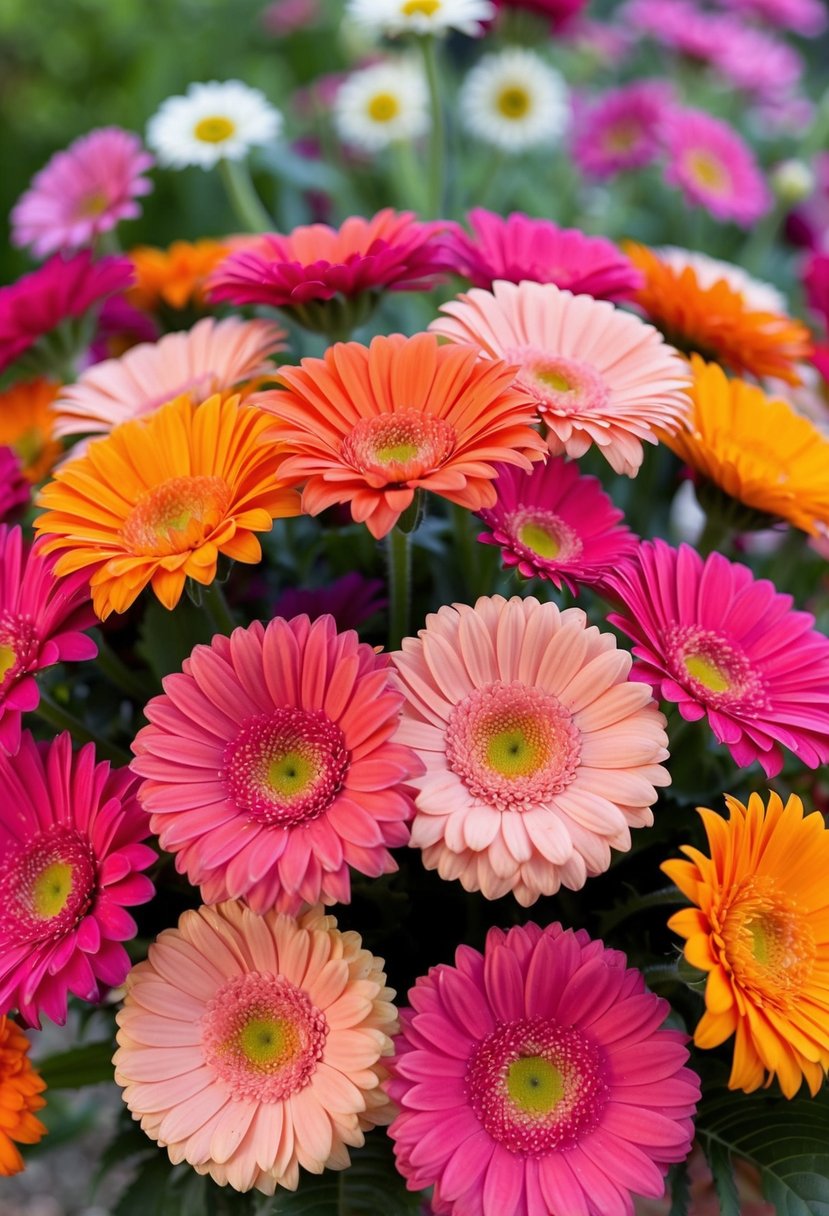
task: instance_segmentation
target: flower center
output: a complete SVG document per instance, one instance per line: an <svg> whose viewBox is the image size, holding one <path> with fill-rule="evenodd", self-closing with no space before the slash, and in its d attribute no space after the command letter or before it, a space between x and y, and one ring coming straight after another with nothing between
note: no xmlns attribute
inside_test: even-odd
<svg viewBox="0 0 829 1216"><path fill-rule="evenodd" d="M136 556L163 556L180 553L200 546L222 521L231 502L231 492L224 479L214 476L182 476L167 480L144 494L129 513L122 527L121 536L126 548Z"/></svg>
<svg viewBox="0 0 829 1216"><path fill-rule="evenodd" d="M580 735L569 713L554 696L516 682L508 684L498 681L476 690L455 706L447 727L446 754L448 765L463 781L474 797L501 810L524 810L546 802L569 785L577 769L580 757Z"/></svg>
<svg viewBox="0 0 829 1216"><path fill-rule="evenodd" d="M29 469L37 463L41 456L45 445L43 432L37 427L30 427L15 438L11 445L18 457L24 470Z"/></svg>
<svg viewBox="0 0 829 1216"><path fill-rule="evenodd" d="M205 1010L202 1021L202 1039L205 1061L228 1086L234 1098L269 1103L283 1101L306 1088L322 1056L329 1028L324 1014L313 1005L305 991L273 973L255 971L235 976L219 989Z"/></svg>
<svg viewBox="0 0 829 1216"><path fill-rule="evenodd" d="M36 915L43 919L52 919L63 911L70 897L73 886L73 867L66 861L55 861L46 867L34 881L31 890L32 904Z"/></svg>
<svg viewBox="0 0 829 1216"><path fill-rule="evenodd" d="M0 866L0 935L9 946L28 941L33 943L57 939L76 927L88 910L95 896L97 877L94 853L87 839L76 830L56 825L34 838L9 849Z"/></svg>
<svg viewBox="0 0 829 1216"><path fill-rule="evenodd" d="M567 417L586 412L601 412L607 404L609 397L608 389L599 373L589 364L563 356L553 356L534 348L519 348L505 352L505 361L521 364L521 370L517 378L521 386L535 398L539 412Z"/></svg>
<svg viewBox="0 0 829 1216"><path fill-rule="evenodd" d="M717 194L728 193L731 183L731 179L727 169L722 162L709 153L703 150L692 150L686 156L685 161L686 167L693 179L702 187Z"/></svg>
<svg viewBox="0 0 829 1216"><path fill-rule="evenodd" d="M686 668L692 679L697 681L713 692L723 692L728 690L730 686L727 673L720 669L717 664L703 654L687 654L683 660Z"/></svg>
<svg viewBox="0 0 829 1216"><path fill-rule="evenodd" d="M641 137L641 126L632 120L623 120L608 127L603 138L604 147L606 151L611 152L623 153L633 150L639 142Z"/></svg>
<svg viewBox="0 0 829 1216"><path fill-rule="evenodd" d="M364 475L372 488L404 483L421 478L441 466L453 450L456 438L454 428L443 419L413 410L403 410L394 413L361 419L343 442L342 453L344 460Z"/></svg>
<svg viewBox="0 0 829 1216"><path fill-rule="evenodd" d="M0 642L0 687L9 673L15 666L17 661L14 649L10 646Z"/></svg>
<svg viewBox="0 0 829 1216"><path fill-rule="evenodd" d="M577 559L583 551L583 543L575 531L552 511L539 508L524 508L510 514L505 520L503 525L514 538L515 542L524 548L530 556L559 564Z"/></svg>
<svg viewBox="0 0 829 1216"><path fill-rule="evenodd" d="M294 707L281 707L271 712L253 717L244 722L237 736L225 748L221 775L229 799L252 819L268 826L287 828L314 821L330 806L342 787L350 761L342 731L321 711L307 711Z"/></svg>
<svg viewBox="0 0 829 1216"><path fill-rule="evenodd" d="M529 1115L547 1115L556 1107L564 1094L563 1076L557 1067L543 1056L528 1056L515 1059L508 1067L506 1073L506 1087L509 1098L513 1105Z"/></svg>
<svg viewBox="0 0 829 1216"><path fill-rule="evenodd" d="M773 878L751 878L733 894L724 911L721 933L727 960L738 983L745 988L757 989L761 998L782 1005L798 998L811 975L816 957L816 947L811 930L796 906L777 890Z"/></svg>
<svg viewBox="0 0 829 1216"><path fill-rule="evenodd" d="M76 210L76 217L79 219L98 217L106 211L109 205L109 199L107 195L104 191L97 191L87 195L79 201L79 204Z"/></svg>
<svg viewBox="0 0 829 1216"><path fill-rule="evenodd" d="M531 98L526 90L516 85L510 85L500 91L496 100L496 107L502 117L512 120L518 120L526 116L531 107Z"/></svg>
<svg viewBox="0 0 829 1216"><path fill-rule="evenodd" d="M198 121L193 129L193 135L200 141L210 143L221 143L233 136L236 130L236 124L226 116L218 115L204 117Z"/></svg>
<svg viewBox="0 0 829 1216"><path fill-rule="evenodd" d="M36 659L38 648L38 638L31 621L14 616L10 613L2 613L0 617L0 694L7 689L19 675L29 669Z"/></svg>
<svg viewBox="0 0 829 1216"><path fill-rule="evenodd" d="M723 707L760 708L766 704L764 683L743 652L728 640L713 631L705 630L692 626L673 626L664 634L664 645L674 677L704 703Z"/></svg>
<svg viewBox="0 0 829 1216"><path fill-rule="evenodd" d="M397 97L390 93L380 93L373 96L369 101L367 108L369 116L373 121L380 123L387 123L397 117L400 111L400 105Z"/></svg>
<svg viewBox="0 0 829 1216"><path fill-rule="evenodd" d="M405 0L401 10L403 15L408 16L420 15L431 16L438 12L441 6L441 0Z"/></svg>

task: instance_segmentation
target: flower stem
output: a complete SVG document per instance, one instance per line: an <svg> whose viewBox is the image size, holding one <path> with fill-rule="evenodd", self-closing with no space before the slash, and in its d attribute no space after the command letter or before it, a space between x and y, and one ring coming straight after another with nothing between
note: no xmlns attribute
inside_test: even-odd
<svg viewBox="0 0 829 1216"><path fill-rule="evenodd" d="M409 634L411 586L411 542L410 533L401 531L398 527L394 527L387 537L389 608L389 651L395 650L399 648L403 638Z"/></svg>
<svg viewBox="0 0 829 1216"><path fill-rule="evenodd" d="M432 127L430 139L428 209L431 218L440 218L443 208L444 194L445 126L435 39L431 34L419 38L429 92L432 121Z"/></svg>
<svg viewBox="0 0 829 1216"><path fill-rule="evenodd" d="M45 691L41 690L39 704L34 712L45 722L59 731L66 730L70 732L74 741L80 743L94 742L99 757L120 764L127 764L130 760L129 754L117 746L99 738L77 717L60 705Z"/></svg>
<svg viewBox="0 0 829 1216"><path fill-rule="evenodd" d="M272 231L274 227L274 222L264 206L255 188L246 161L222 159L219 163L219 170L226 193L237 217L243 226L251 232L258 233Z"/></svg>
<svg viewBox="0 0 829 1216"><path fill-rule="evenodd" d="M453 503L450 508L452 525L459 569L465 586L465 594L474 598L478 595L479 570L477 541L470 525L472 519L470 511L465 507Z"/></svg>
<svg viewBox="0 0 829 1216"><path fill-rule="evenodd" d="M143 704L152 696L154 690L150 682L127 666L100 634L95 637L98 647L97 665L99 669L113 685L128 696Z"/></svg>
<svg viewBox="0 0 829 1216"><path fill-rule="evenodd" d="M707 514L702 532L696 543L696 547L701 556L705 558L715 550L720 550L725 547L725 543L729 535L729 529L723 518L714 512Z"/></svg>
<svg viewBox="0 0 829 1216"><path fill-rule="evenodd" d="M202 603L206 610L217 632L226 635L230 635L236 627L234 619L220 584L215 580L208 585L201 588Z"/></svg>

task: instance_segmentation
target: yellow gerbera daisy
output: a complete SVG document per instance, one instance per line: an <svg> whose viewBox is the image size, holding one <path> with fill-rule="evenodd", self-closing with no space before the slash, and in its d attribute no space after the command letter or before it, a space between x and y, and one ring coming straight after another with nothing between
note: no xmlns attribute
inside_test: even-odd
<svg viewBox="0 0 829 1216"><path fill-rule="evenodd" d="M767 809L756 792L745 805L726 794L730 817L727 821L711 810L700 808L711 852L710 858L691 846L681 848L689 860L670 860L661 868L696 906L676 913L667 924L685 940L686 961L708 973L705 994L706 1011L695 1029L694 1042L702 1049L714 1048L735 1034L734 1056L729 1088L751 1092L776 1076L786 1097L794 1097L804 1078L814 1096L829 1066L829 861L829 833L819 812L805 816L802 801L792 794L785 805L777 794L771 792Z"/></svg>

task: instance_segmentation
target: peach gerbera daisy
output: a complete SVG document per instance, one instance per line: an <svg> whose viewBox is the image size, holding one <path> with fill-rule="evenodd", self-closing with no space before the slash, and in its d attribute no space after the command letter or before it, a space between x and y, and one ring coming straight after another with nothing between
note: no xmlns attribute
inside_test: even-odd
<svg viewBox="0 0 829 1216"><path fill-rule="evenodd" d="M803 324L781 313L757 309L736 286L723 278L704 284L692 264L680 269L645 246L627 242L623 247L629 258L645 275L645 285L634 295L634 301L677 347L726 364L734 372L759 377L774 377L795 385L801 383L796 364L809 359L812 348L809 332Z"/></svg>
<svg viewBox="0 0 829 1216"><path fill-rule="evenodd" d="M746 806L727 794L728 822L712 810L700 808L711 857L688 845L681 848L689 860L670 860L660 867L695 905L672 916L668 925L684 939L686 961L708 973L705 995L706 1010L695 1030L695 1044L704 1049L717 1047L732 1035L736 1035L729 1088L752 1092L776 1075L786 1098L795 1096L804 1078L813 1096L821 1086L829 1064L829 894L825 880L829 862L829 832L820 813L805 815L801 800L792 794L784 805L779 795L771 792L767 808L759 794L753 792Z"/></svg>
<svg viewBox="0 0 829 1216"><path fill-rule="evenodd" d="M679 426L690 405L685 390L691 380L684 362L653 327L603 301L571 293L549 283L495 281L491 291L475 289L440 307L445 316L432 323L430 330L457 343L473 344L489 359L501 359L519 367L515 385L532 396L545 424L550 452L579 458L595 443L615 471L635 477L643 458L643 442L656 443L656 428L669 432Z"/></svg>
<svg viewBox="0 0 829 1216"><path fill-rule="evenodd" d="M176 311L192 306L200 309L206 307L205 286L210 274L231 250L231 243L208 239L194 241L175 241L165 249L148 246L139 246L132 249L128 255L135 269L136 281L126 294L133 306L145 311L155 311L163 304Z"/></svg>
<svg viewBox="0 0 829 1216"><path fill-rule="evenodd" d="M215 579L219 554L251 564L261 560L261 546L253 533L270 530L274 518L299 514L299 499L277 479L278 449L263 438L273 422L258 409L239 405L239 398L215 396L198 406L184 395L144 419L136 419L118 426L109 436L91 443L86 454L63 465L39 495L39 505L48 508L34 523L39 534L45 534L44 553L63 551L55 567L58 576L89 567L94 610L101 619L126 610L148 584L168 610L178 603L188 577L206 586Z"/></svg>
<svg viewBox="0 0 829 1216"><path fill-rule="evenodd" d="M264 393L255 400L281 420L280 437L291 454L283 457L279 475L290 484L305 483L302 499L303 510L313 515L334 504L348 502L355 522L364 522L375 538L386 536L422 487L473 511L496 504L494 461L529 469L546 447L531 426L535 418L530 395L512 386L515 369L497 361L482 363L475 348L442 346L433 334L420 334L408 339L400 335L373 338L369 348L353 342L334 345L322 359L303 359L300 367L280 368L277 378L289 391Z"/></svg>
<svg viewBox="0 0 829 1216"><path fill-rule="evenodd" d="M30 1043L21 1029L9 1018L2 1016L0 1020L0 1177L7 1177L19 1173L25 1166L16 1144L35 1144L46 1134L47 1128L35 1117L35 1113L46 1105L42 1094L46 1086L28 1058Z"/></svg>
<svg viewBox="0 0 829 1216"><path fill-rule="evenodd" d="M62 447L56 436L52 404L59 390L59 386L44 379L37 379L26 382L20 382L0 394L0 445L12 448L20 462L23 474L29 483L36 484L44 479L62 454Z"/></svg>

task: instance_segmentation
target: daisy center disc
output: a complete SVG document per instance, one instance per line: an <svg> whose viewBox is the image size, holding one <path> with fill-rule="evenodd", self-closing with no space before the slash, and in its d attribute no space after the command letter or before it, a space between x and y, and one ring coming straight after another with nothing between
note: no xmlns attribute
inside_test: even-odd
<svg viewBox="0 0 829 1216"><path fill-rule="evenodd" d="M609 152L622 153L632 151L640 141L642 133L641 127L636 123L630 120L625 120L609 126L605 132L602 142L604 149Z"/></svg>
<svg viewBox="0 0 829 1216"><path fill-rule="evenodd" d="M236 124L226 116L220 115L204 116L197 122L193 129L193 134L199 141L216 144L224 142L233 136L236 130Z"/></svg>
<svg viewBox="0 0 829 1216"><path fill-rule="evenodd" d="M726 638L713 631L690 626L674 626L665 633L665 648L675 679L705 703L720 706L762 707L766 700L762 681L743 652Z"/></svg>
<svg viewBox="0 0 829 1216"><path fill-rule="evenodd" d="M80 202L76 214L78 219L90 218L94 218L104 213L109 206L110 200L104 191L98 191L86 195Z"/></svg>
<svg viewBox="0 0 829 1216"><path fill-rule="evenodd" d="M517 378L523 388L535 397L540 414L547 412L562 416L602 411L607 404L609 392L600 374L588 363L563 356L553 356L533 348L505 351L505 361L521 364L521 370Z"/></svg>
<svg viewBox="0 0 829 1216"><path fill-rule="evenodd" d="M162 556L180 553L199 546L217 527L225 515L231 500L231 492L224 479L214 476L183 476L170 479L153 488L142 496L127 516L120 533L126 548L136 556Z"/></svg>
<svg viewBox="0 0 829 1216"><path fill-rule="evenodd" d="M743 986L757 989L765 999L784 1003L790 998L796 998L811 975L816 955L814 938L802 915L767 879L751 879L737 894L725 915L722 932L727 957L737 981Z"/></svg>
<svg viewBox="0 0 829 1216"><path fill-rule="evenodd" d="M9 686L16 677L27 670L36 658L38 646L37 636L30 622L24 619L16 618L8 613L0 616L0 691Z"/></svg>
<svg viewBox="0 0 829 1216"><path fill-rule="evenodd" d="M360 420L342 444L343 459L364 475L373 489L392 484L402 484L420 478L440 467L453 450L456 439L454 428L443 419L410 410Z"/></svg>
<svg viewBox="0 0 829 1216"><path fill-rule="evenodd" d="M390 93L380 93L373 96L368 102L367 111L372 121L379 123L386 123L391 121L400 114L400 105L397 97Z"/></svg>
<svg viewBox="0 0 829 1216"><path fill-rule="evenodd" d="M525 117L531 108L531 99L529 93L523 88L517 85L509 85L499 92L496 101L496 107L502 117L514 120L519 120Z"/></svg>
<svg viewBox="0 0 829 1216"><path fill-rule="evenodd" d="M558 1068L543 1056L530 1056L517 1058L507 1067L505 1080L508 1097L514 1106L529 1115L546 1115L553 1111L564 1094L564 1080Z"/></svg>
<svg viewBox="0 0 829 1216"><path fill-rule="evenodd" d="M0 643L0 686L9 673L15 666L17 662L15 651L10 645L4 643Z"/></svg>
<svg viewBox="0 0 829 1216"><path fill-rule="evenodd" d="M428 16L432 16L440 10L442 0L405 0L401 10L403 15L408 16L421 15Z"/></svg>
<svg viewBox="0 0 829 1216"><path fill-rule="evenodd" d="M701 150L692 150L687 154L685 162L688 171L698 184L707 190L720 194L728 192L732 180L725 165L708 152Z"/></svg>
<svg viewBox="0 0 829 1216"><path fill-rule="evenodd" d="M577 533L554 512L539 508L524 508L510 514L503 525L509 532L516 543L524 548L531 557L558 564L575 560L580 556L583 550L583 544Z"/></svg>
<svg viewBox="0 0 829 1216"><path fill-rule="evenodd" d="M76 830L56 826L22 846L10 850L0 866L0 934L9 945L28 940L34 942L57 939L75 927L87 912L95 896L97 878L94 854L88 841Z"/></svg>

